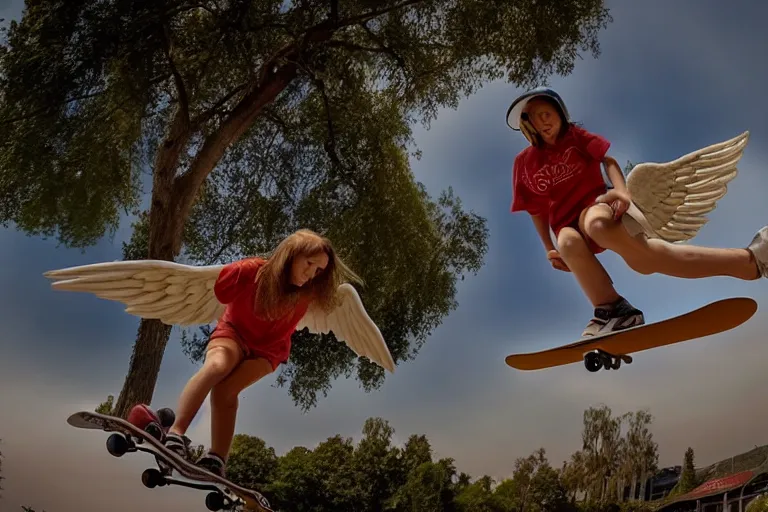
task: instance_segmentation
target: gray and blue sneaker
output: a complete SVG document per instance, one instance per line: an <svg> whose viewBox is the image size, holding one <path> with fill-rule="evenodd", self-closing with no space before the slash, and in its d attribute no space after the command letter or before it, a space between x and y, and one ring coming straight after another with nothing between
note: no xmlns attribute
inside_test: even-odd
<svg viewBox="0 0 768 512"><path fill-rule="evenodd" d="M180 456L189 462L191 455L190 449L191 441L187 436L174 433L168 432L164 439L164 447Z"/></svg>
<svg viewBox="0 0 768 512"><path fill-rule="evenodd" d="M216 454L210 451L202 456L195 464L225 479L226 464L223 458Z"/></svg>
<svg viewBox="0 0 768 512"><path fill-rule="evenodd" d="M633 306L625 298L621 297L613 303L598 306L594 310L594 316L587 325L582 333L582 337L591 337L610 333L645 324L643 312Z"/></svg>
<svg viewBox="0 0 768 512"><path fill-rule="evenodd" d="M768 277L768 225L759 230L748 247L748 249L753 255L756 262L759 275L759 277Z"/></svg>

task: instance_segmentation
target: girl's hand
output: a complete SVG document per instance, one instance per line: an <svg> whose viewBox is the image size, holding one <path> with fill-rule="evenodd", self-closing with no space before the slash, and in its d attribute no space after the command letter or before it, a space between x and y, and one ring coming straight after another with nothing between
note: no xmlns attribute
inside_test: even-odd
<svg viewBox="0 0 768 512"><path fill-rule="evenodd" d="M614 215L614 220L619 220L629 207L631 200L629 194L625 191L620 191L614 188L606 192L607 193L600 196L596 199L596 203L606 203L612 208Z"/></svg>
<svg viewBox="0 0 768 512"><path fill-rule="evenodd" d="M570 270L562 258L557 250L551 250L547 252L547 257L553 267L553 268L566 272L570 272Z"/></svg>

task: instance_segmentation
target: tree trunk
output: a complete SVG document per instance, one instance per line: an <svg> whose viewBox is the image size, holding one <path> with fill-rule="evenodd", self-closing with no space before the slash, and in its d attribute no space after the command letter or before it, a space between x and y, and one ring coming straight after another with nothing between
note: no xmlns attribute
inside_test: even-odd
<svg viewBox="0 0 768 512"><path fill-rule="evenodd" d="M161 323L159 320L148 320L142 319L139 326L137 338L131 358L127 375L113 414L122 418L126 418L132 407L138 403L150 404L152 399L162 360L170 333L172 327Z"/></svg>
<svg viewBox="0 0 768 512"><path fill-rule="evenodd" d="M149 225L147 259L173 261L180 251L182 230L178 226L184 224L186 218L179 218L177 205L180 198L173 193L174 180L180 157L189 140L190 135L188 114L182 107L178 107L170 124L168 132L157 152L154 164L153 182L148 221ZM171 328L158 320L149 320L141 319L131 358L127 375L113 412L114 415L125 419L133 406L140 404L151 404L154 389Z"/></svg>
<svg viewBox="0 0 768 512"><path fill-rule="evenodd" d="M640 493L639 500L641 501L645 501L645 495L646 481L648 477L647 472L644 467L641 473Z"/></svg>

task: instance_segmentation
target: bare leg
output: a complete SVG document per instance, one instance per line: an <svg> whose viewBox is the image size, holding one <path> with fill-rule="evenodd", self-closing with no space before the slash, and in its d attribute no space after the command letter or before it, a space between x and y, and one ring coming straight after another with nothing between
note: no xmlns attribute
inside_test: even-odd
<svg viewBox="0 0 768 512"><path fill-rule="evenodd" d="M598 204L591 207L582 214L580 225L582 230L602 247L618 253L633 270L642 274L658 273L681 278L700 278L718 276L729 276L745 280L753 280L759 278L756 262L751 252L746 249L731 248L727 249L672 244L656 239L648 240L641 236L631 237L619 220L614 220L612 209L607 204Z"/></svg>
<svg viewBox="0 0 768 512"><path fill-rule="evenodd" d="M178 407L175 413L175 422L168 432L184 436L192 420L199 410L204 400L213 387L227 377L242 359L242 352L236 341L226 338L217 338L210 341L203 366L187 383L181 394Z"/></svg>
<svg viewBox="0 0 768 512"><path fill-rule="evenodd" d="M210 451L226 461L234 434L237 411L239 403L238 396L240 392L254 383L273 372L272 365L264 358L243 361L230 375L214 386L211 395L211 433L212 437Z"/></svg>
<svg viewBox="0 0 768 512"><path fill-rule="evenodd" d="M557 240L559 253L578 282L588 299L594 307L615 302L620 296L614 287L611 279L607 272L595 255L590 250L582 235L577 230L570 227L564 227L558 234Z"/></svg>

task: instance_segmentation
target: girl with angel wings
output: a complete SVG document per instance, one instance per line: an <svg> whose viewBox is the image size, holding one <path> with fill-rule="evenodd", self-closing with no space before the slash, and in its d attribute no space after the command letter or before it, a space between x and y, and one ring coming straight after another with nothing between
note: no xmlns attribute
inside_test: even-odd
<svg viewBox="0 0 768 512"><path fill-rule="evenodd" d="M552 266L561 271L572 272L595 310L581 337L593 336L644 324L644 314L617 292L610 277L595 255L607 249L619 254L632 269L642 274L660 273L681 278L701 278L713 276L728 276L751 281L768 275L768 226L761 228L746 248L711 248L679 244L694 237L707 221L706 216L727 192L727 185L737 174L737 164L748 141L748 131L727 141L704 148L667 163L643 163L634 167L626 181L617 161L608 155L609 141L574 124L561 97L549 88L538 88L516 97L507 113L507 123L513 130L521 131L530 144L514 160L512 212L525 211L529 213ZM608 189L600 171L603 164L613 188ZM552 239L550 229L555 234L556 246Z"/></svg>
<svg viewBox="0 0 768 512"><path fill-rule="evenodd" d="M53 289L90 292L102 298L125 303L127 312L143 318L158 319L169 325L191 325L218 322L207 343L204 364L183 388L173 424L164 439L165 446L188 460L190 442L185 433L209 392L211 409L211 448L195 463L223 477L234 432L239 393L272 372L289 358L292 332L306 328L315 333L333 332L337 340L345 342L357 355L365 357L393 373L394 362L378 328L368 316L357 293L347 280L359 280L336 254L329 240L309 230L299 230L282 241L267 259L248 258L228 264L196 267L164 261L147 260L101 263L48 272L46 276L54 280ZM152 422L160 423L156 413L142 403L131 410L127 419L141 428Z"/></svg>

